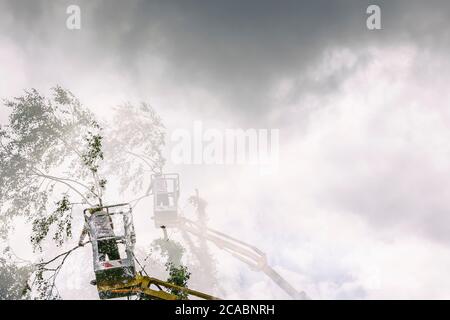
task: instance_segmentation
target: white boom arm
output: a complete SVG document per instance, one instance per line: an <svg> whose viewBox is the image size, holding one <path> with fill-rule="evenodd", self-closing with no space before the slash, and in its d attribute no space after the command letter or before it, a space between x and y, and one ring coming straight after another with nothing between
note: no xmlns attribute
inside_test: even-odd
<svg viewBox="0 0 450 320"><path fill-rule="evenodd" d="M270 266L268 265L265 253L255 247L244 242L229 236L223 233L204 226L183 217L179 217L179 222L178 226L181 230L205 239L215 244L219 248L228 252L235 257L245 263L253 270L262 271L290 296L294 299L309 299L305 292L299 292L286 280Z"/></svg>

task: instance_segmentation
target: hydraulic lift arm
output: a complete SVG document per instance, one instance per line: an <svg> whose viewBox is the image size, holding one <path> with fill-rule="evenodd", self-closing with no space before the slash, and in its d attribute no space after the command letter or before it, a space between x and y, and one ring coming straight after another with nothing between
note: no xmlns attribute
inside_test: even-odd
<svg viewBox="0 0 450 320"><path fill-rule="evenodd" d="M147 276L138 275L133 279L122 283L122 282L99 286L98 291L108 296L121 295L119 296L128 295L140 295L147 299L154 300L175 300L180 299L175 295L162 290L162 287L169 289L175 289L186 294L190 297L194 297L206 300L219 300L219 298L197 291L191 289L178 286L171 283ZM152 288L153 284L156 288Z"/></svg>
<svg viewBox="0 0 450 320"><path fill-rule="evenodd" d="M154 217L156 226L164 229L167 227L177 227L192 246L192 243L188 237L189 233L195 236L203 243L208 240L213 243L222 250L226 251L249 266L252 270L262 271L290 296L294 299L308 299L306 292L299 292L267 263L266 255L261 251L255 247L216 230L208 228L206 224L206 214L205 209L207 204L205 200L201 199L197 189L195 196L190 196L189 201L196 208L198 220L195 222L180 216L178 207L179 185L179 178L178 174L164 174L152 177L152 183L159 183L162 187L154 191ZM169 191L167 187L170 180L173 186ZM197 253L195 254L200 257L202 255Z"/></svg>
<svg viewBox="0 0 450 320"><path fill-rule="evenodd" d="M196 236L200 238L201 237L215 244L219 248L229 253L249 266L252 270L261 271L265 273L270 278L291 297L294 299L308 299L308 298L305 292L299 292L285 279L270 266L268 265L265 253L251 245L220 232L199 224L183 217L179 217L178 228L183 231Z"/></svg>

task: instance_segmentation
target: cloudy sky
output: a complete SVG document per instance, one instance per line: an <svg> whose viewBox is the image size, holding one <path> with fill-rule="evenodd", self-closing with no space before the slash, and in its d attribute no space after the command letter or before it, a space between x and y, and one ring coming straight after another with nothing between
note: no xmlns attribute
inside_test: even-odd
<svg viewBox="0 0 450 320"><path fill-rule="evenodd" d="M315 299L450 298L450 232L450 164L450 92L448 88L450 77L450 2L437 0L273 1L260 0L234 1L133 1L0 0L0 98L18 96L26 88L36 88L45 93L57 83L69 89L99 116L107 115L114 106L126 102L148 101L161 115L169 133L181 128L191 131L194 121L202 121L206 128L222 130L229 128L280 129L279 171L262 176L255 166L176 165L169 160L167 170L180 172L182 179L182 201L197 187L207 200L211 226L254 244L267 253L270 264L297 288ZM256 273L219 251L215 251L224 298L288 298L285 294L260 273ZM81 30L66 29L66 9L71 3L81 7ZM366 9L372 3L381 7L382 30L368 30ZM158 236L150 222L149 229L140 229L137 238ZM71 289L83 283L64 286L65 297L77 298ZM23 233L15 235L18 251L26 255L27 247L19 243ZM0 106L0 124L7 120L6 110ZM146 222L144 210L134 214Z"/></svg>

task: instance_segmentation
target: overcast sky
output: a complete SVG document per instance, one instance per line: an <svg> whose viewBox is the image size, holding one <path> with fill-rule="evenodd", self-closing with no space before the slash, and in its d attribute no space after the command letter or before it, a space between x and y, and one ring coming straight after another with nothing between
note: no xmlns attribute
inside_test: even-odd
<svg viewBox="0 0 450 320"><path fill-rule="evenodd" d="M169 160L167 170L181 172L183 200L197 188L207 198L211 226L255 244L268 254L270 263L297 288L305 291L313 298L450 298L450 232L450 165L450 92L448 88L450 77L450 1L364 1L264 1L136 1L0 0L0 98L16 96L29 87L46 92L57 83L65 87L100 116L106 116L113 106L127 102L148 101L161 115L169 133L180 128L191 130L194 121L201 120L207 128L280 129L280 167L277 173L261 176L253 166L175 165ZM216 251L219 271L227 298L286 298L285 294L262 276ZM371 3L381 6L382 30L368 30L366 9ZM66 9L69 4L81 6L81 30L68 30ZM6 122L6 111L0 106L0 123ZM143 211L135 213L137 220L147 221ZM66 297L76 297L67 285ZM157 236L157 230L148 230L150 234ZM17 250L28 251L19 244Z"/></svg>

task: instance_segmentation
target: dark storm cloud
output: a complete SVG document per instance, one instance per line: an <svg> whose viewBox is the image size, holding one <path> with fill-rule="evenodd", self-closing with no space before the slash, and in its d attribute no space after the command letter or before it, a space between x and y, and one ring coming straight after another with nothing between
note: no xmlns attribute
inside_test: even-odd
<svg viewBox="0 0 450 320"><path fill-rule="evenodd" d="M181 85L187 84L206 88L216 96L221 98L233 112L253 119L264 118L264 113L273 106L268 93L278 80L288 76L300 76L304 68L315 62L324 49L336 46L351 46L366 33L365 24L365 5L353 7L349 1L340 4L321 1L308 2L290 1L279 2L269 1L182 1L176 4L140 2L131 13L135 22L130 25L125 35L118 32L119 39L116 44L121 48L122 60L128 62L139 59L142 52L151 51L161 54L168 62L169 70L175 82ZM105 15L99 11L99 21L104 20Z"/></svg>
<svg viewBox="0 0 450 320"><path fill-rule="evenodd" d="M133 17L121 21L120 13L112 6L104 11L105 6L99 6L96 21L103 21L103 32L97 34L100 42L111 25L111 21L132 22L125 31L114 32L115 28L109 30L118 36L114 42L119 48L123 63L130 65L145 51L160 53L169 63L169 68L175 83L192 85L207 88L215 95L222 97L233 111L254 118L273 107L268 94L271 88L283 77L301 77L303 71L319 59L324 50L337 47L350 48L364 47L369 43L376 45L404 41L420 42L428 46L438 45L448 41L442 31L448 29L447 17L442 14L449 5L443 1L426 4L408 1L380 3L385 14L384 30L379 33L366 30L366 9L370 1L201 1L159 2L137 2L133 10L124 9ZM315 86L326 92L337 87L346 74L345 70L339 74L334 74ZM297 93L309 88L308 84L300 83Z"/></svg>
<svg viewBox="0 0 450 320"><path fill-rule="evenodd" d="M269 97L269 92L278 81L286 77L301 77L306 68L317 62L324 50L337 47L354 49L369 45L386 45L404 42L414 42L425 48L447 48L449 41L448 15L450 4L446 1L278 1L255 0L249 1L43 1L16 1L3 2L1 15L11 15L15 21L2 30L19 42L45 48L51 45L67 52L69 58L85 59L90 65L108 58L113 60L119 70L133 79L136 73L145 71L145 61L149 54L159 56L167 62L167 77L172 80L174 86L189 86L205 88L214 95L222 99L230 110L240 116L264 119L264 114L274 106ZM82 7L83 28L79 33L69 32L61 27L65 18L65 8L72 3L78 4ZM341 70L340 74L334 74L319 83L309 84L299 80L297 95L312 87L325 93L336 88L348 72ZM382 9L383 31L367 31L365 22L367 6L372 3L379 4ZM35 48L31 46L28 50L31 56Z"/></svg>

